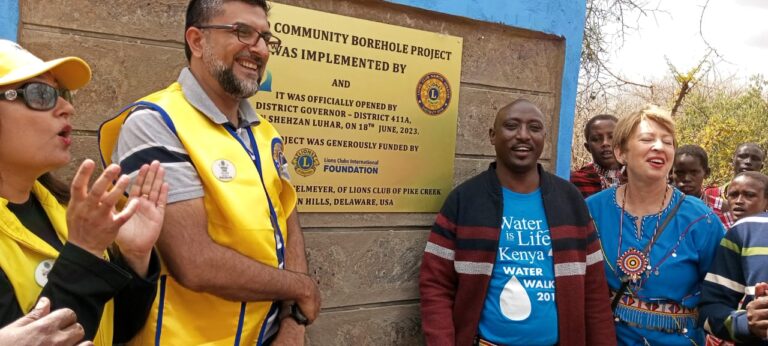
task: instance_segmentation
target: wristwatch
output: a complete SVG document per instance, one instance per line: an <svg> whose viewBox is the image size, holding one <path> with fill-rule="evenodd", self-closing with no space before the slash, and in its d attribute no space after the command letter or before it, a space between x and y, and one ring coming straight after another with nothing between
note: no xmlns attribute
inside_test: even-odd
<svg viewBox="0 0 768 346"><path fill-rule="evenodd" d="M294 319L299 325L303 325L305 326L309 324L309 320L303 313L298 305L298 304L295 303L290 306L290 317Z"/></svg>

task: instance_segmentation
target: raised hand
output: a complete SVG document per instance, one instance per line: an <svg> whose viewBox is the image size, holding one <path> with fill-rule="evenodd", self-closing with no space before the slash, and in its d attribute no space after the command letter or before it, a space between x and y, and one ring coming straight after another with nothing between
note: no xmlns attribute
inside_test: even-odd
<svg viewBox="0 0 768 346"><path fill-rule="evenodd" d="M159 236L163 223L168 191L168 185L164 181L164 170L156 160L149 165L143 165L130 189L129 198L129 203L137 203L137 209L135 213L119 230L116 241L121 254L131 268L139 275L146 276L147 269L153 247Z"/></svg>
<svg viewBox="0 0 768 346"><path fill-rule="evenodd" d="M134 199L128 203L122 211L118 212L115 207L130 181L126 175L120 176L120 167L114 164L107 167L89 189L88 182L94 171L95 163L87 158L80 166L71 184L71 196L67 210L68 241L93 254L98 257L102 257L106 249L115 239L118 233L118 229L137 211L138 201ZM111 185L116 178L116 183Z"/></svg>

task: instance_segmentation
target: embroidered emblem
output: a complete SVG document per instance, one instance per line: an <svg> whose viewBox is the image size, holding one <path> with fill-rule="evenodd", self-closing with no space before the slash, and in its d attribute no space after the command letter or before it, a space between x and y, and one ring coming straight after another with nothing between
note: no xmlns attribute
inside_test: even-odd
<svg viewBox="0 0 768 346"><path fill-rule="evenodd" d="M618 265L621 270L630 277L633 282L637 280L642 274L646 270L647 261L646 257L643 253L633 247L624 252L618 260Z"/></svg>

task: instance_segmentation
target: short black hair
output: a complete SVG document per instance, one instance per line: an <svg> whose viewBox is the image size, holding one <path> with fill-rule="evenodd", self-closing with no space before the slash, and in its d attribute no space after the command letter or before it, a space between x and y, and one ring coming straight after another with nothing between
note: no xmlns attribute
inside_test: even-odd
<svg viewBox="0 0 768 346"><path fill-rule="evenodd" d="M584 128L584 136L586 141L588 142L591 129L591 126L593 126L595 122L599 121L600 120L610 120L616 123L618 122L618 118L615 116L608 114L599 114L589 119L586 124Z"/></svg>
<svg viewBox="0 0 768 346"><path fill-rule="evenodd" d="M267 14L269 11L269 7L266 0L190 0L187 8L185 26L184 32L186 32L190 27L206 23L217 15L221 13L223 4L230 1L238 1L255 6L261 7ZM185 54L188 61L189 62L191 58L191 51L185 37Z"/></svg>
<svg viewBox="0 0 768 346"><path fill-rule="evenodd" d="M739 173L734 177L734 181L737 177L744 176L758 181L762 183L763 185L764 197L768 199L768 176L760 172L754 171L746 171Z"/></svg>
<svg viewBox="0 0 768 346"><path fill-rule="evenodd" d="M675 154L675 161L677 161L677 157L684 155L689 155L698 158L704 168L705 172L709 172L710 170L708 163L708 155L704 149L700 146L696 145L683 145L676 149Z"/></svg>

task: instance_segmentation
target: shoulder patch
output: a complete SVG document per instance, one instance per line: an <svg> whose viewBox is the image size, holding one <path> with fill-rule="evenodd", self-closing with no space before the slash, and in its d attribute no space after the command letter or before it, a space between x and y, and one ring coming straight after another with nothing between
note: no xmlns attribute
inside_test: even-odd
<svg viewBox="0 0 768 346"><path fill-rule="evenodd" d="M273 162L275 167L277 171L283 179L290 181L291 177L288 171L288 162L284 154L283 141L278 137L274 137L271 143L271 150Z"/></svg>

